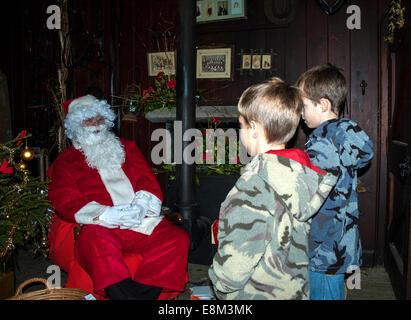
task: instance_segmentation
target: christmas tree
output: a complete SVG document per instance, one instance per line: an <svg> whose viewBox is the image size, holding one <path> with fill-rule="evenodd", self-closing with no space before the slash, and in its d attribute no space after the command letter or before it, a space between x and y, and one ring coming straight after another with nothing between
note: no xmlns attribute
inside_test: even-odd
<svg viewBox="0 0 411 320"><path fill-rule="evenodd" d="M47 182L40 181L40 178L32 176L28 168L26 161L32 160L34 156L34 152L27 147L27 140L31 135L24 131L15 138L5 143L0 143L0 261L11 253L17 246L21 246L30 241L34 244L35 252L39 250L45 255L47 251L47 230L48 224L51 218L51 205L47 198L47 193L48 189Z"/></svg>

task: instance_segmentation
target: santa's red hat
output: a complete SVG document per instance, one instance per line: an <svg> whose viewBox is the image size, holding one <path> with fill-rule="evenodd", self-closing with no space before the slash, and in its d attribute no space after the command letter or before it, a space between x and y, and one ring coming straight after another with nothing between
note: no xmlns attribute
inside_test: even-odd
<svg viewBox="0 0 411 320"><path fill-rule="evenodd" d="M81 106L89 106L94 105L94 104L97 100L94 96L90 95L85 95L87 96L83 96L73 99L63 102L63 107L66 117L70 111L71 114L77 108Z"/></svg>

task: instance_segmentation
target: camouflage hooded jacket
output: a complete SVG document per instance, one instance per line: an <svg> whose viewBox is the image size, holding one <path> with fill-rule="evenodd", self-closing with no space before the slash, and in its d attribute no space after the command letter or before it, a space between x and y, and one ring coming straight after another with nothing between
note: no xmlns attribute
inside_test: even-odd
<svg viewBox="0 0 411 320"><path fill-rule="evenodd" d="M219 221L218 236L219 247L208 272L218 298L247 300L252 299L309 299L308 254L308 245L309 219L317 212L335 183L336 177L319 173L293 160L273 154L259 154L246 166L244 172L221 205Z"/></svg>
<svg viewBox="0 0 411 320"><path fill-rule="evenodd" d="M313 217L309 239L310 257L310 269L316 272L329 274L344 273L362 265L361 256L362 252L358 224L359 216L357 194L357 170L366 166L371 160L373 156L373 144L365 132L352 120L342 118L326 121L312 132L306 145L306 149L312 162L321 169L339 177L335 187L317 215Z"/></svg>

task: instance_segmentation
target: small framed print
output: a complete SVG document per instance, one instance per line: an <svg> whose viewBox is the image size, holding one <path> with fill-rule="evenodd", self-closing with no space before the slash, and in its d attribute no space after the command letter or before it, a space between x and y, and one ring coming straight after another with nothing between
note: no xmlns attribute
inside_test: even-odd
<svg viewBox="0 0 411 320"><path fill-rule="evenodd" d="M253 55L252 58L252 69L260 69L261 67L261 55Z"/></svg>
<svg viewBox="0 0 411 320"><path fill-rule="evenodd" d="M242 55L242 69L250 69L251 67L251 55Z"/></svg>
<svg viewBox="0 0 411 320"><path fill-rule="evenodd" d="M231 3L231 14L235 15L244 13L242 12L245 10L243 9L244 5L243 1L237 0L232 0Z"/></svg>
<svg viewBox="0 0 411 320"><path fill-rule="evenodd" d="M217 14L217 16L222 17L227 17L228 15L228 0L223 0L225 1L218 1L217 4L218 9Z"/></svg>
<svg viewBox="0 0 411 320"><path fill-rule="evenodd" d="M206 3L205 6L204 14L205 18L209 18L213 17L215 13L214 14L215 10L214 7L214 3Z"/></svg>
<svg viewBox="0 0 411 320"><path fill-rule="evenodd" d="M272 63L271 58L273 57L270 55L262 55L262 69L271 69Z"/></svg>
<svg viewBox="0 0 411 320"><path fill-rule="evenodd" d="M245 0L197 0L196 3L197 7L196 12L196 20L198 23L209 22L214 22L227 20L234 19L242 19L246 18Z"/></svg>
<svg viewBox="0 0 411 320"><path fill-rule="evenodd" d="M148 53L148 72L149 76L157 76L158 72L163 72L168 75L174 75L175 73L175 56L173 51L169 51L171 52L160 52Z"/></svg>
<svg viewBox="0 0 411 320"><path fill-rule="evenodd" d="M234 49L230 47L222 47L220 48L201 48L197 50L197 70L196 75L197 79L222 79L233 80L233 70L232 65L233 61L232 57Z"/></svg>
<svg viewBox="0 0 411 320"><path fill-rule="evenodd" d="M197 1L196 10L196 17L201 17L203 14L203 5Z"/></svg>

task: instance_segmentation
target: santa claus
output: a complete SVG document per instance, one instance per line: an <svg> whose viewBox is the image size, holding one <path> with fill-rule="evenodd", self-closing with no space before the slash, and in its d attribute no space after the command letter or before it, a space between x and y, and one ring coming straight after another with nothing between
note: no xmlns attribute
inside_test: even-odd
<svg viewBox="0 0 411 320"><path fill-rule="evenodd" d="M106 101L87 95L64 103L66 115L64 124L67 137L71 140L73 145L58 156L47 173L50 179L49 198L56 211L56 218L53 223L60 227L51 228L49 239L53 257L63 257L65 252L57 252L63 236L60 226L65 223L81 225L81 230L76 239L74 249L74 257L92 279L95 292L103 292L111 299L133 299L137 300L157 299L163 289L170 291L183 291L187 278L187 261L190 238L183 229L173 225L161 216L162 193L152 169L134 142L119 138L110 131L116 116ZM131 274L123 258L126 253L140 253L142 258L135 274Z"/></svg>

